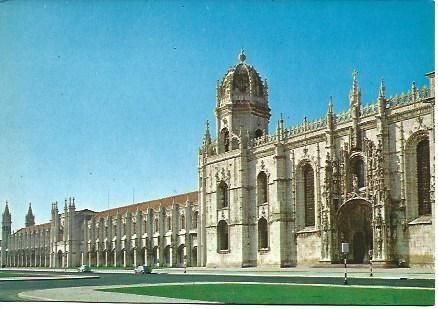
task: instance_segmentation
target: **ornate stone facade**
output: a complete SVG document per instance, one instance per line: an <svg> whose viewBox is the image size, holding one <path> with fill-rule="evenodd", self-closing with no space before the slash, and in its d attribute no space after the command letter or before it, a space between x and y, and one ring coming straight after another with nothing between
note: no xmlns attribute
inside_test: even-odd
<svg viewBox="0 0 438 309"><path fill-rule="evenodd" d="M64 214L59 214L57 203L52 204L52 217L49 223L37 225L30 206L26 221L26 227L11 233L11 216L7 204L2 221L2 265L14 266L70 267L85 264L107 266L157 265L175 267L184 265L214 267L248 267L268 265L282 267L310 264L340 263L340 242L350 242L351 251L347 258L353 263L366 263L371 257L374 262L386 265L433 266L434 256L434 72L427 74L430 86L419 88L413 82L409 92L387 98L383 79L374 104L362 105L357 71L353 73L353 81L349 97L349 110L336 114L333 110L333 101L329 99L327 113L313 122L306 119L295 127L285 128L283 118L278 121L275 133L268 133L270 114L267 83L254 68L246 63L246 55L241 52L238 64L229 69L217 87L216 120L216 139L212 139L208 122L199 154L199 191L99 212L86 209L77 212L74 199L65 200Z"/></svg>
<svg viewBox="0 0 438 309"><path fill-rule="evenodd" d="M340 242L350 242L351 251L347 259L354 263L366 263L372 257L374 263L401 265L433 265L434 253L433 227L434 197L434 72L427 74L430 85L418 89L413 82L409 92L387 98L383 79L375 103L362 105L357 71L353 72L353 81L349 97L350 109L335 115L331 98L326 115L314 121L305 120L292 128L285 128L283 120L279 120L275 132L268 134L270 114L266 81L263 82L253 67L245 63L246 57L242 52L239 63L229 70L217 88L216 122L218 138L213 141L207 125L199 157L199 185L202 228L200 236L200 265L210 267L276 265L285 267L303 264L336 263L341 261Z"/></svg>

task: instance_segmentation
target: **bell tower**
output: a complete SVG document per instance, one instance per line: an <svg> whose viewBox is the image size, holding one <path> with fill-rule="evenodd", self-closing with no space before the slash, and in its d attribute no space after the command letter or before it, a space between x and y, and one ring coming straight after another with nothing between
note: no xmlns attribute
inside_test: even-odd
<svg viewBox="0 0 438 309"><path fill-rule="evenodd" d="M241 132L248 132L249 138L256 138L268 134L268 127L270 116L270 109L268 105L268 88L267 81L262 81L259 74L254 67L246 63L246 56L243 49L238 56L239 63L229 69L220 83L218 81L217 90L216 119L218 143L218 152L221 153L240 148L238 147Z"/></svg>

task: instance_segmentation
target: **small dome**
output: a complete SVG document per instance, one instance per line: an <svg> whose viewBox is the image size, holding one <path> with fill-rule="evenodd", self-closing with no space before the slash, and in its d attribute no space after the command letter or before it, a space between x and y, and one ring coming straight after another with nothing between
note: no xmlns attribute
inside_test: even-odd
<svg viewBox="0 0 438 309"><path fill-rule="evenodd" d="M263 83L260 76L253 66L246 63L245 64L246 56L242 50L239 56L240 63L230 68L227 72L217 88L217 97L219 105L238 102L245 102L263 104L267 104L267 86L266 81Z"/></svg>

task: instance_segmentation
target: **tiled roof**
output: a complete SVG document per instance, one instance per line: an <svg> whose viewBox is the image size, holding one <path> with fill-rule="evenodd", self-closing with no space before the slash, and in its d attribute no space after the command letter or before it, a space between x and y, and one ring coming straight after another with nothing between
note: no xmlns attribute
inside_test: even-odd
<svg viewBox="0 0 438 309"><path fill-rule="evenodd" d="M33 231L41 229L49 228L51 224L49 223L44 223L42 224L33 225L31 226L22 228L16 231L14 234L17 234L18 232Z"/></svg>
<svg viewBox="0 0 438 309"><path fill-rule="evenodd" d="M122 215L128 212L134 212L137 210L144 211L150 208L154 209L158 209L161 205L166 208L170 208L174 200L175 204L183 204L187 201L191 202L196 204L198 200L198 191L193 191L195 192L191 192L163 198L134 204L132 204L111 209L96 213L93 217L95 219L111 216L109 217L116 216L117 212Z"/></svg>

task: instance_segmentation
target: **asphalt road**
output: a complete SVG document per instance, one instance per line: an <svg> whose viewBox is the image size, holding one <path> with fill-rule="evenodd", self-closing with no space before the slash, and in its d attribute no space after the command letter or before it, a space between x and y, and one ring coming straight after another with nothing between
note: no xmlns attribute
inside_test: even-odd
<svg viewBox="0 0 438 309"><path fill-rule="evenodd" d="M146 283L152 283L193 282L208 281L212 282L216 281L239 282L237 281L254 282L281 283L330 284L335 284L344 285L343 276L338 278L322 277L274 277L252 276L205 275L192 275L184 274L180 275L170 274L153 274L147 275L121 274L105 274L99 273L100 278L88 279L39 280L31 281L6 281L0 282L0 301L24 301L18 297L17 294L24 291L42 289L82 286L111 285L122 285ZM364 278L349 278L348 283L352 285L377 285L415 287L434 287L435 280L419 279L400 280L390 279ZM61 275L64 273L54 273L50 275ZM47 276L50 273L44 272Z"/></svg>

